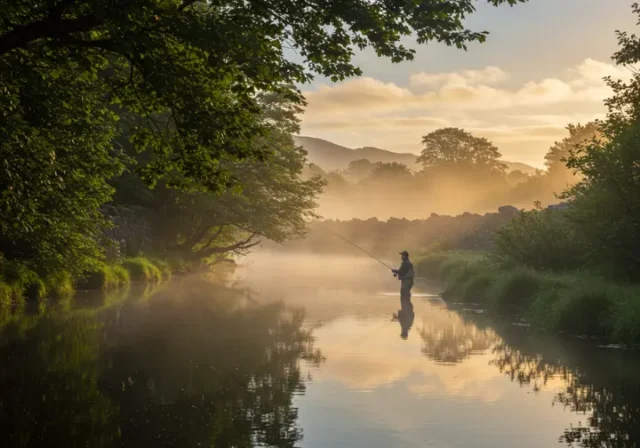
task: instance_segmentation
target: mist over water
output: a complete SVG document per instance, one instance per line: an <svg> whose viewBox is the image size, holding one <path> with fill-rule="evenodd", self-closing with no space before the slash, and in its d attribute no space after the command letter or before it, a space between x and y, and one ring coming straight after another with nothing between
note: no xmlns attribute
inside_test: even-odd
<svg viewBox="0 0 640 448"><path fill-rule="evenodd" d="M398 281L379 263L367 257L269 253L264 250L245 259L224 286L198 275L177 279L153 289L134 289L129 296L84 298L65 310L55 310L7 323L0 330L0 427L3 447L72 446L135 447L139 446L408 447L488 447L611 446L634 447L640 442L636 421L640 414L640 385L636 375L638 361L630 356L577 341L551 338L501 320L494 321L472 306L445 305L434 285L417 282L412 299L415 316L407 327L393 316L400 309Z"/></svg>

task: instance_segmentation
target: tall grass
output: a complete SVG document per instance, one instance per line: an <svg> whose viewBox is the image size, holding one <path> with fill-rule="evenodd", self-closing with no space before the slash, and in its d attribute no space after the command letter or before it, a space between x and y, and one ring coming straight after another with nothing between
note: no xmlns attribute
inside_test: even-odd
<svg viewBox="0 0 640 448"><path fill-rule="evenodd" d="M92 272L86 273L83 279L82 278L78 285L80 289L93 290L108 290L113 289L122 284L121 278L116 271L113 266L105 264L99 266Z"/></svg>
<svg viewBox="0 0 640 448"><path fill-rule="evenodd" d="M122 263L124 268L129 272L131 280L138 281L159 281L163 279L162 271L148 259L143 257L125 259Z"/></svg>
<svg viewBox="0 0 640 448"><path fill-rule="evenodd" d="M628 344L640 344L640 286L616 284L601 277L581 273L567 274L549 274L522 267L514 267L497 264L485 258L479 258L477 254L451 253L441 253L422 258L417 264L418 275L441 281L447 289L443 298L479 302L498 312L513 314L528 318L534 325L552 331L603 338Z"/></svg>
<svg viewBox="0 0 640 448"><path fill-rule="evenodd" d="M52 298L63 299L73 296L75 291L74 280L71 274L65 271L48 275L44 280L47 290Z"/></svg>
<svg viewBox="0 0 640 448"><path fill-rule="evenodd" d="M487 296L490 305L495 309L501 312L519 312L532 304L534 297L542 287L544 280L541 276L534 271L526 268L522 267L507 271L500 271L494 282L489 289Z"/></svg>

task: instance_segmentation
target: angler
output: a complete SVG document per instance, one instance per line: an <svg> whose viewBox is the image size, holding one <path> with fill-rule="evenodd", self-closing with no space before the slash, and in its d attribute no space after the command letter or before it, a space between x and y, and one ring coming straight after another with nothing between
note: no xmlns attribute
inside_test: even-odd
<svg viewBox="0 0 640 448"><path fill-rule="evenodd" d="M410 303L411 296L411 292L414 282L415 273L413 265L409 259L409 254L407 251L400 252L402 259L401 268L392 270L393 274L401 281L401 288L400 292L401 298L401 303Z"/></svg>

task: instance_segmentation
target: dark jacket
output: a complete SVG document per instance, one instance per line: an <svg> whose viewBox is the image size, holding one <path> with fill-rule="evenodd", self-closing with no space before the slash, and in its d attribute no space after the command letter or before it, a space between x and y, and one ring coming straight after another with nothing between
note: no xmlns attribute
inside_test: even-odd
<svg viewBox="0 0 640 448"><path fill-rule="evenodd" d="M401 280L410 279L414 279L415 275L414 269L412 263L408 260L404 260L401 265L399 269L397 270L398 278Z"/></svg>

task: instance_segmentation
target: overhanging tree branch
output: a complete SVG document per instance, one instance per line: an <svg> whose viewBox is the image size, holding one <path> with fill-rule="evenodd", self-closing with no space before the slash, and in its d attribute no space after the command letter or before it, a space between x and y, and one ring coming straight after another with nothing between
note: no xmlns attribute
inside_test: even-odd
<svg viewBox="0 0 640 448"><path fill-rule="evenodd" d="M48 38L62 38L70 35L76 33L89 31L104 23L104 19L93 15L88 15L72 19L62 19L50 16L46 19L24 25L15 26L12 30L0 36L0 56L5 54L15 49L22 48L39 39Z"/></svg>

